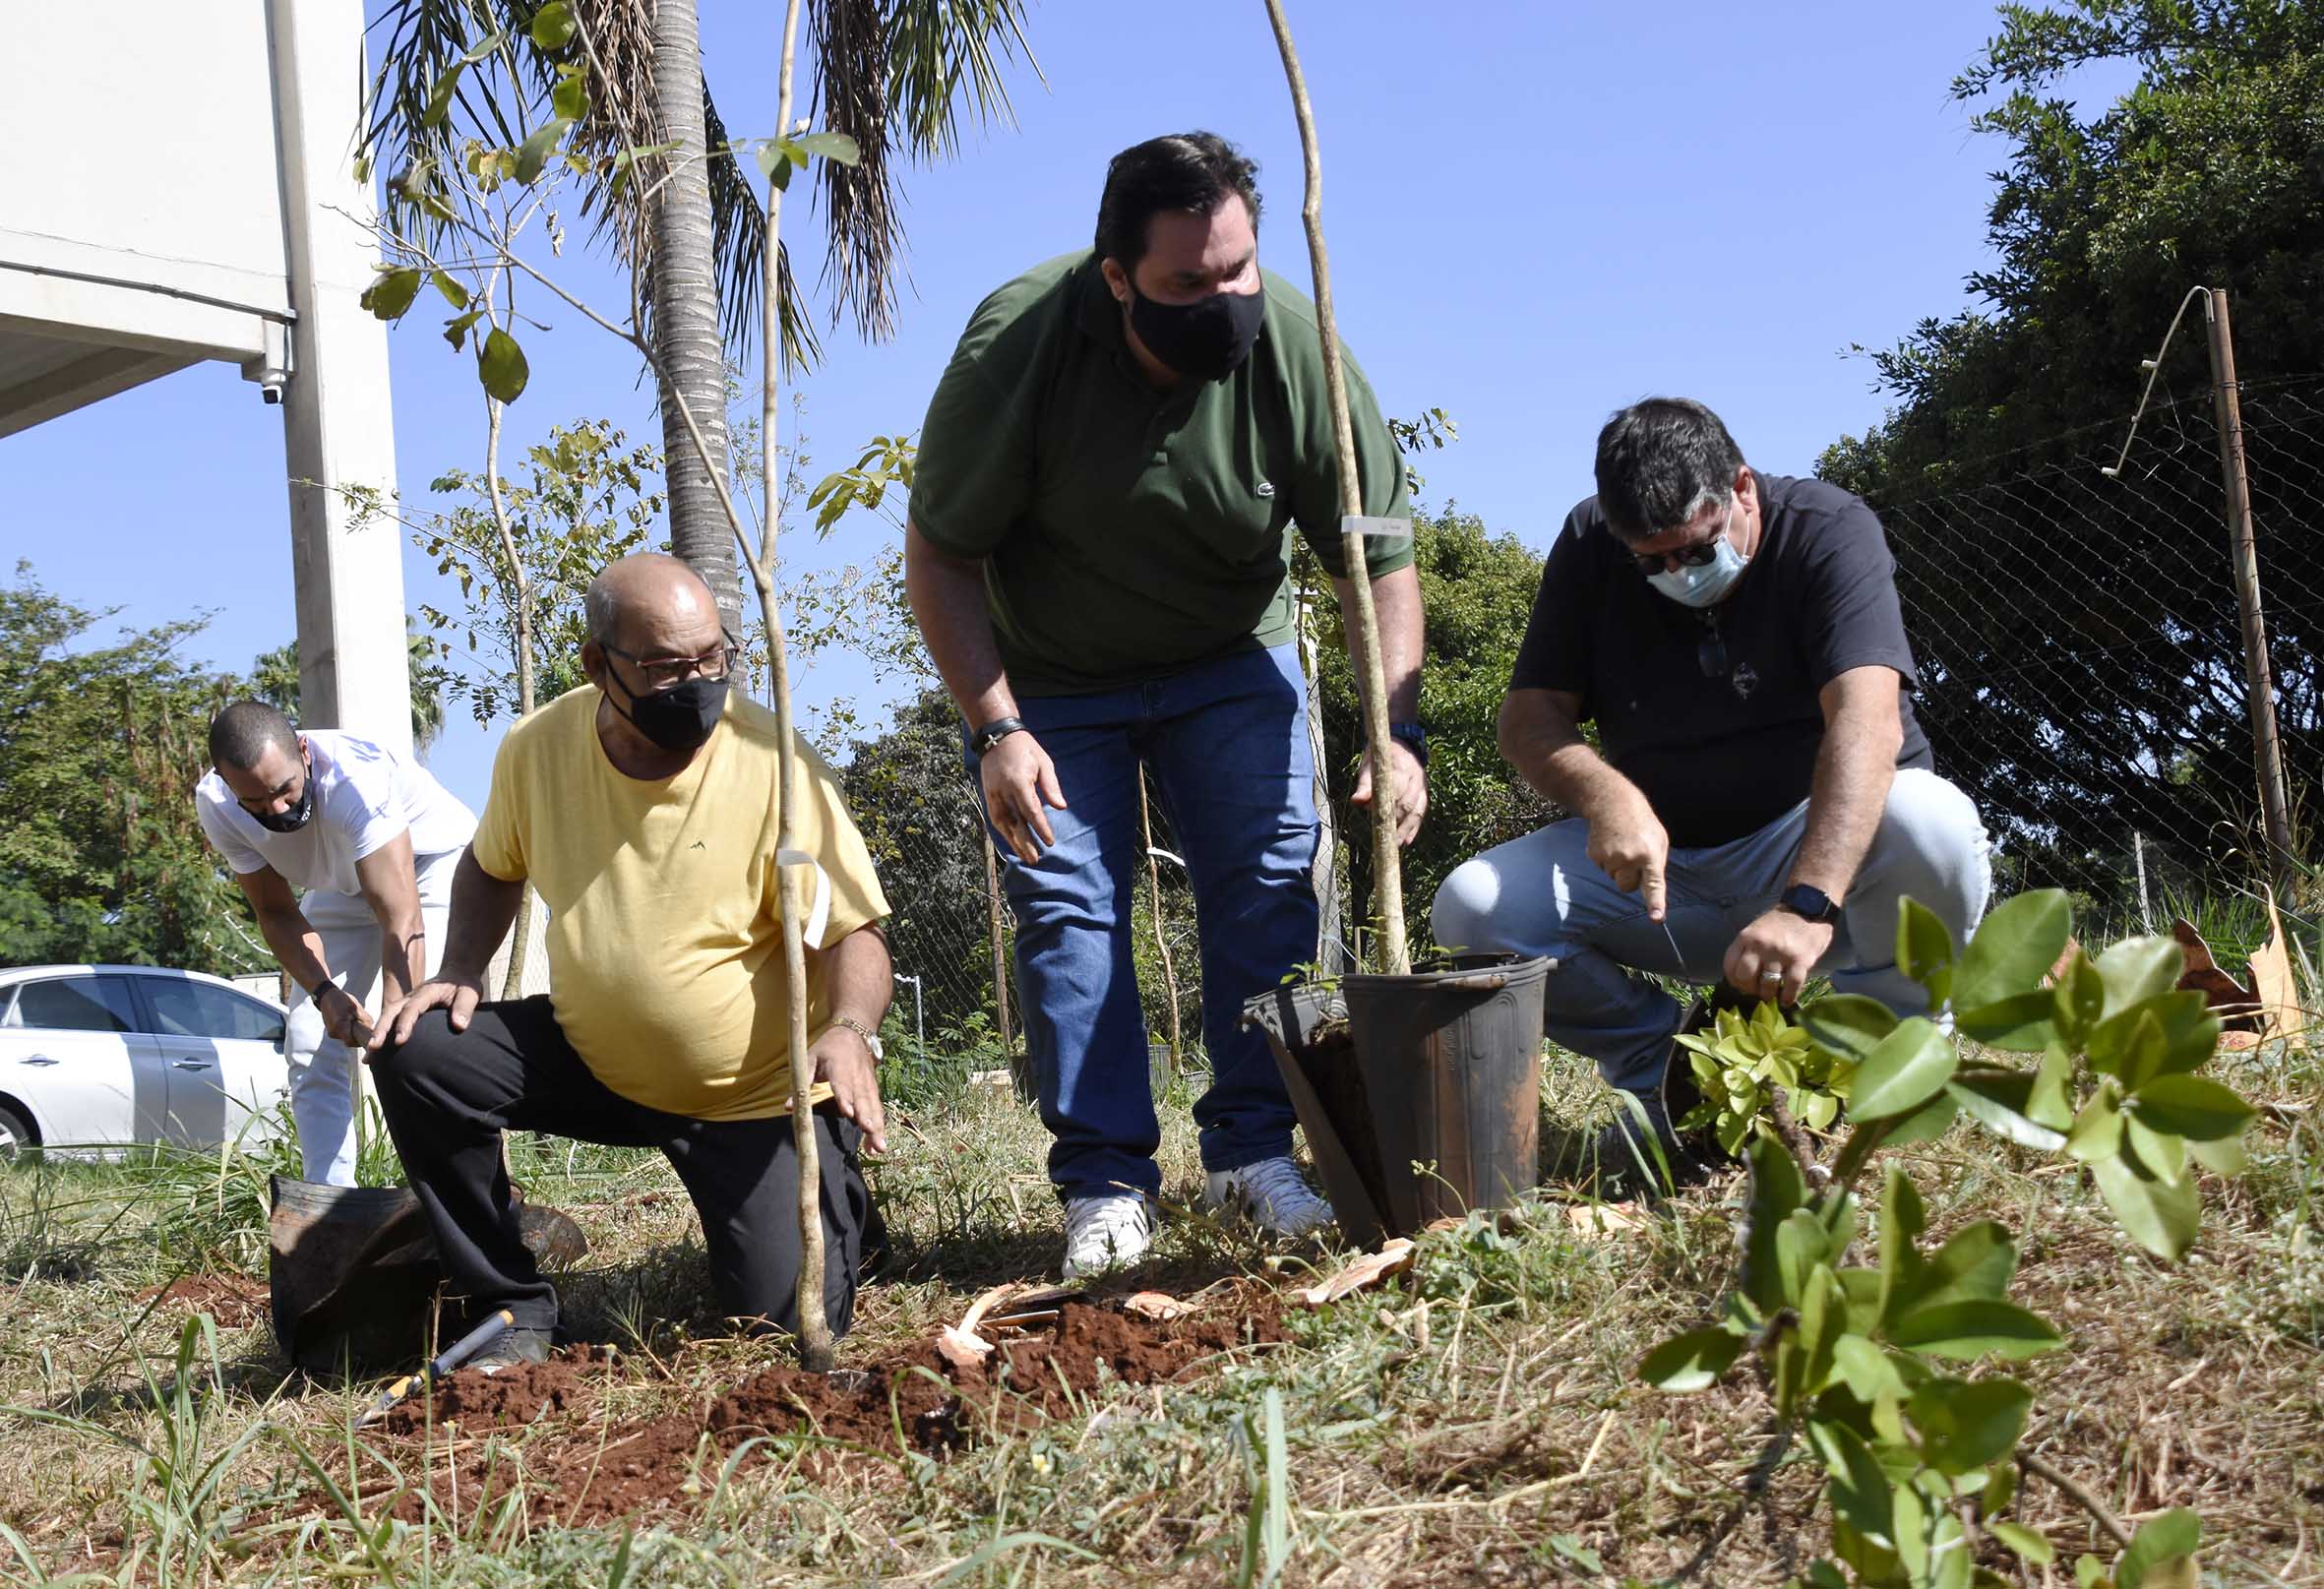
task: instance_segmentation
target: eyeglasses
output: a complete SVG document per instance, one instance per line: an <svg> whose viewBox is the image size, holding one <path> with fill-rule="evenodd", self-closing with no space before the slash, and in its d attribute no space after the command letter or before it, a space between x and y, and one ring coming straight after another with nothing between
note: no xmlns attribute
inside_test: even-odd
<svg viewBox="0 0 2324 1589"><path fill-rule="evenodd" d="M627 661L647 684L657 690L674 687L694 677L714 681L726 678L740 655L739 647L731 643L724 643L700 655L685 657L644 658L608 643L600 642L604 650Z"/></svg>
<svg viewBox="0 0 2324 1589"><path fill-rule="evenodd" d="M1667 553L1633 555L1632 560L1641 577L1651 579L1666 572L1669 563L1674 561L1683 567L1696 568L1707 566L1716 558L1720 544L1727 539L1733 523L1734 505L1731 501L1717 531L1706 540Z"/></svg>

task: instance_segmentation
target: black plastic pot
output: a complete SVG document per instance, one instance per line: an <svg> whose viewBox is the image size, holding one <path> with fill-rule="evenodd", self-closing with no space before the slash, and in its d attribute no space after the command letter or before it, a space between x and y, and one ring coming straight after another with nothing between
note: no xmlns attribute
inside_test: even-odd
<svg viewBox="0 0 2324 1589"><path fill-rule="evenodd" d="M1264 1029L1344 1233L1357 1246L1374 1247L1390 1235L1410 1235L1437 1217L1505 1203L1538 1180L1538 1087L1544 982L1552 961L1511 956L1459 956L1444 969L1403 976L1350 975L1338 989L1287 985L1247 1002L1245 1020Z"/></svg>

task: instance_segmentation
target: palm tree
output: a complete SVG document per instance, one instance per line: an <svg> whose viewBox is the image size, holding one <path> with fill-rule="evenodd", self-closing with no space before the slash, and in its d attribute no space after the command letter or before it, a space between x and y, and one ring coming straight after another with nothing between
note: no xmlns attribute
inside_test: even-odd
<svg viewBox="0 0 2324 1589"><path fill-rule="evenodd" d="M467 131L503 146L517 145L555 82L555 61L524 44L541 14L561 5L588 61L589 105L574 131L573 148L606 173L622 150L667 146L652 182L592 181L584 202L598 240L631 268L634 315L653 346L663 421L672 550L705 575L734 633L742 632L736 549L710 475L726 472L726 352L747 353L760 320L767 217L702 76L697 0L389 0L373 29L383 40L363 147L391 176L385 192L391 223L415 235L433 235L445 224L427 207L446 192L439 172L459 166ZM854 142L857 161L819 161L833 327L848 313L869 340L893 333L897 261L904 244L896 167L906 158L932 162L958 153L963 109L980 126L1011 117L1002 70L1025 45L1021 0L808 0L816 118ZM822 349L781 243L775 261L781 367L812 369ZM472 72L462 59L497 37Z"/></svg>
<svg viewBox="0 0 2324 1589"><path fill-rule="evenodd" d="M406 616L410 707L410 727L414 751L423 758L441 734L444 724L441 670L436 666L434 645L426 637L410 632L410 618ZM251 694L296 720L299 713L300 678L295 641L255 656L248 682Z"/></svg>

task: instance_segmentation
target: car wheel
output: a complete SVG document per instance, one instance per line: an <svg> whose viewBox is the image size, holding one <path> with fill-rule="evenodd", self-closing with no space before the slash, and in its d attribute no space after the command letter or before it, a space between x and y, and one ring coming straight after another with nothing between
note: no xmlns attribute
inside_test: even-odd
<svg viewBox="0 0 2324 1589"><path fill-rule="evenodd" d="M0 1102L0 1161L12 1160L24 1151L37 1146L38 1135L31 1121L14 1106Z"/></svg>

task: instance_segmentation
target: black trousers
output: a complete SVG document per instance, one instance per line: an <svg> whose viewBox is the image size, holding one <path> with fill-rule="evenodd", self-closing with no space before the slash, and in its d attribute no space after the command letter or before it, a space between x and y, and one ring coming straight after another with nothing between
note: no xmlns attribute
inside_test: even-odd
<svg viewBox="0 0 2324 1589"><path fill-rule="evenodd" d="M455 1293L466 1295L474 1317L507 1307L520 1327L547 1330L559 1323L558 1298L522 1243L501 1152L504 1129L531 1130L608 1145L657 1147L674 1166L701 1218L720 1312L754 1329L797 1330L796 1286L801 1261L797 1161L790 1117L717 1122L665 1113L625 1100L598 1080L564 1036L546 996L479 1005L466 1031L455 1035L441 1009L422 1016L407 1043L382 1051L372 1068L388 1128L431 1224ZM825 1302L834 1336L848 1329L865 1253L885 1251L885 1231L859 1169L860 1130L826 1105L817 1111L826 1251Z"/></svg>

